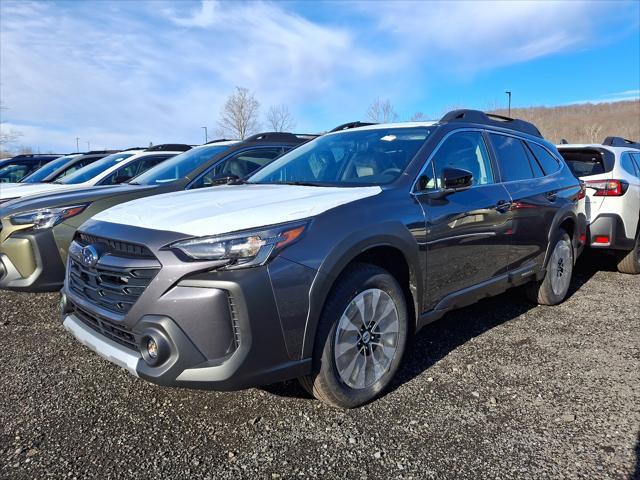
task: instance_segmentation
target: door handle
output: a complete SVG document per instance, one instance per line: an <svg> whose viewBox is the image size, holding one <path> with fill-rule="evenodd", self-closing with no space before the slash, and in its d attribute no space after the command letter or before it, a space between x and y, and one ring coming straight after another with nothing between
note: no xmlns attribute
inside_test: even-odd
<svg viewBox="0 0 640 480"><path fill-rule="evenodd" d="M511 208L512 206L512 202L503 200L502 200L497 203L497 204L495 208L499 213L504 213L508 212Z"/></svg>
<svg viewBox="0 0 640 480"><path fill-rule="evenodd" d="M557 192L553 191L552 192L548 192L546 195L546 197L549 201L554 202L557 198Z"/></svg>

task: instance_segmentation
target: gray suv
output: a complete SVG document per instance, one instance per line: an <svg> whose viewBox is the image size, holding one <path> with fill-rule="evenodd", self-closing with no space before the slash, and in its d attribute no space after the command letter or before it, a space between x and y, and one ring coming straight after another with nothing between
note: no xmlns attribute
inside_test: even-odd
<svg viewBox="0 0 640 480"><path fill-rule="evenodd" d="M408 340L415 331L449 311L522 284L533 301L550 305L560 303L567 294L575 261L585 242L584 191L553 145L544 140L533 124L468 110L451 112L438 122L372 125L329 133L287 153L244 180L214 188L160 195L125 203L103 211L81 226L71 246L61 307L63 324L78 340L135 375L161 385L238 390L297 377L310 393L330 404L348 409L370 401L384 390L399 367Z"/></svg>

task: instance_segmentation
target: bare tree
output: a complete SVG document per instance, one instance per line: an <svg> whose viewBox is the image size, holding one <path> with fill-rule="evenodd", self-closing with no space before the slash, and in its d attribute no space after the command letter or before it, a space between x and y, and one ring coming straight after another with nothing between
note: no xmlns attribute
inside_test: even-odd
<svg viewBox="0 0 640 480"><path fill-rule="evenodd" d="M409 119L409 121L416 121L414 122L421 121L425 121L427 120L427 116L422 112L415 112Z"/></svg>
<svg viewBox="0 0 640 480"><path fill-rule="evenodd" d="M221 118L218 123L222 133L226 136L228 135L234 138L244 139L255 132L259 129L259 103L248 89L241 87L236 87L236 91L229 97L225 103L221 113Z"/></svg>
<svg viewBox="0 0 640 480"><path fill-rule="evenodd" d="M0 121L0 157L4 158L11 155L6 148L9 144L16 142L18 138L22 136L21 132L8 128L6 124ZM8 109L4 105L0 103L0 111Z"/></svg>
<svg viewBox="0 0 640 480"><path fill-rule="evenodd" d="M268 128L276 132L283 132L292 130L295 126L292 116L287 106L283 104L279 105L273 106L267 111L266 118Z"/></svg>
<svg viewBox="0 0 640 480"><path fill-rule="evenodd" d="M367 120L378 123L389 123L397 120L398 116L391 103L388 99L382 99L378 97L368 107L366 114Z"/></svg>

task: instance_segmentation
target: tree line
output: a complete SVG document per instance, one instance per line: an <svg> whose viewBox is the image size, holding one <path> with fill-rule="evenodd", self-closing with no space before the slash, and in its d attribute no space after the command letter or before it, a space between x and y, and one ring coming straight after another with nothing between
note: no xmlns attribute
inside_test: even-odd
<svg viewBox="0 0 640 480"><path fill-rule="evenodd" d="M640 136L640 100L608 103L567 105L569 106L515 108L511 108L511 116L533 122L538 127L545 138L554 143L559 143L563 138L572 143L599 143L607 136L619 136L638 141ZM296 125L292 114L287 105L283 104L270 106L262 116L260 103L253 92L243 87L236 87L223 104L217 124L217 134L224 138L235 139L244 139L261 131L271 131L280 132L291 131ZM386 123L400 121L426 121L428 116L419 111L407 118L402 120L390 100L378 97L371 102L364 113L364 120L373 123ZM27 146L11 149L11 145L18 143L22 133L0 124L0 158L11 156L12 152L32 153L32 149ZM503 115L509 113L504 109L492 108L491 112ZM453 106L433 117L437 119L448 110L464 107ZM2 110L7 108L0 105Z"/></svg>

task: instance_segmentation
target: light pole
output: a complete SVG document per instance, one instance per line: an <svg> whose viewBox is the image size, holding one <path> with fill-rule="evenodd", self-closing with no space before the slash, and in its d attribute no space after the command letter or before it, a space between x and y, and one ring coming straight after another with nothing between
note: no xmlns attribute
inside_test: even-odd
<svg viewBox="0 0 640 480"><path fill-rule="evenodd" d="M90 144L90 142L89 141L85 142L87 143L87 148L88 146L87 150L90 151L91 151Z"/></svg>
<svg viewBox="0 0 640 480"><path fill-rule="evenodd" d="M209 142L208 141L208 133L207 128L206 126L202 126L204 127L200 127L204 129L205 133L205 143Z"/></svg>
<svg viewBox="0 0 640 480"><path fill-rule="evenodd" d="M513 92L509 91L504 92L508 95L508 115L510 118L511 114L510 112L511 110L511 101L512 93Z"/></svg>
<svg viewBox="0 0 640 480"><path fill-rule="evenodd" d="M79 153L79 137L76 137L77 153Z"/></svg>

